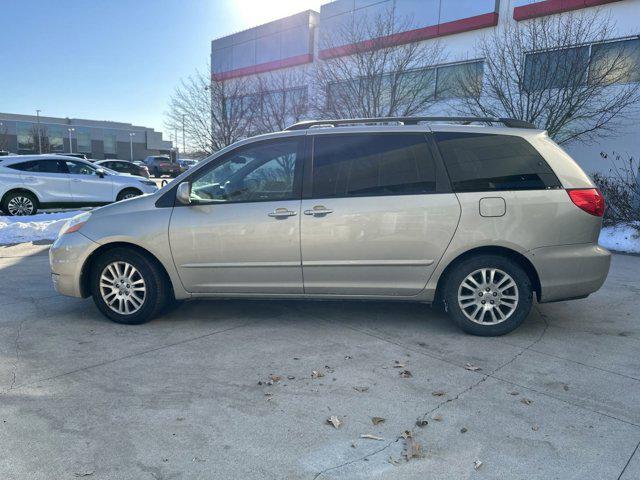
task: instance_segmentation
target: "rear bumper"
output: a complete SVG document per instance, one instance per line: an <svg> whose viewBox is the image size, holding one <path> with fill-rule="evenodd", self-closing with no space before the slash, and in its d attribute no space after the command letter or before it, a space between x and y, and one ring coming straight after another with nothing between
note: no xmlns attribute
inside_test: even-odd
<svg viewBox="0 0 640 480"><path fill-rule="evenodd" d="M537 248L525 254L534 266L539 276L541 286L540 299L541 303L584 297L598 290L605 281L610 267L611 255L609 251L595 244L579 244Z"/></svg>

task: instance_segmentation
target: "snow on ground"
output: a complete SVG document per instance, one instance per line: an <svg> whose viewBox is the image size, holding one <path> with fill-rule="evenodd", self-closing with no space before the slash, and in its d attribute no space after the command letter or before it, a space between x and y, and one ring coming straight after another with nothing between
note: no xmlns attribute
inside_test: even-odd
<svg viewBox="0 0 640 480"><path fill-rule="evenodd" d="M57 236L65 221L83 211L66 211L55 213L41 213L31 216L19 216L15 217L7 216L0 216L0 244L9 244L45 240L54 240Z"/></svg>
<svg viewBox="0 0 640 480"><path fill-rule="evenodd" d="M623 224L612 227L606 227L602 229L599 239L599 244L608 249L622 252L635 253L640 254L640 230L628 224Z"/></svg>
<svg viewBox="0 0 640 480"><path fill-rule="evenodd" d="M55 239L59 231L67 219L78 214L83 211L67 211L54 213L42 213L28 217L18 217L0 216L0 244L8 244ZM635 253L640 253L640 233L629 225L619 225L619 226L603 228L599 239L599 244L608 249L624 252Z"/></svg>

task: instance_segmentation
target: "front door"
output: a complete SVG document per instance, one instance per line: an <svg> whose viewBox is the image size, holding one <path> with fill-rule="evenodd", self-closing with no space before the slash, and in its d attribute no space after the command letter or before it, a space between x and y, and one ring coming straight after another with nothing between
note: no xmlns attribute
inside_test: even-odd
<svg viewBox="0 0 640 480"><path fill-rule="evenodd" d="M44 159L40 160L30 161L19 165L17 169L22 170L21 175L24 184L33 190L39 192L41 202L46 203L65 203L70 201L70 179L62 160L52 159Z"/></svg>
<svg viewBox="0 0 640 480"><path fill-rule="evenodd" d="M420 292L424 287L452 237L459 219L460 208L456 195L438 187L438 181L442 176L424 132L390 134L315 134L310 192L305 181L305 198L302 203L301 240L305 294L318 294L410 296Z"/></svg>
<svg viewBox="0 0 640 480"><path fill-rule="evenodd" d="M300 170L304 138L297 136L289 138L263 141L239 147L194 173L190 179L192 205L174 207L170 223L169 236L174 260L185 290L195 293L253 293L298 294L303 292L300 246Z"/></svg>
<svg viewBox="0 0 640 480"><path fill-rule="evenodd" d="M105 203L114 201L113 183L109 175L98 176L96 167L88 163L78 161L64 160L69 172L71 193L74 202L83 204L98 203Z"/></svg>

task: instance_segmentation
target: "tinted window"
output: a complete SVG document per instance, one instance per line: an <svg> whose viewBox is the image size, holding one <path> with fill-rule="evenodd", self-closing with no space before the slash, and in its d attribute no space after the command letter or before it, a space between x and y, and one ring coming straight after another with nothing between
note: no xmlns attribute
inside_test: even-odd
<svg viewBox="0 0 640 480"><path fill-rule="evenodd" d="M95 168L92 166L85 163L79 162L69 161L65 161L65 162L70 174L74 174L91 175L95 173Z"/></svg>
<svg viewBox="0 0 640 480"><path fill-rule="evenodd" d="M67 173L62 166L61 168L60 162L55 160L40 160L34 161L25 162L8 166L10 168L23 171L43 173Z"/></svg>
<svg viewBox="0 0 640 480"><path fill-rule="evenodd" d="M543 158L531 144L518 136L447 132L436 132L435 137L443 157L455 191L517 190L553 188L560 186L558 179Z"/></svg>
<svg viewBox="0 0 640 480"><path fill-rule="evenodd" d="M313 197L334 197L388 195L421 194L435 192L436 187L434 162L423 134L355 134L351 135L317 135L314 140Z"/></svg>

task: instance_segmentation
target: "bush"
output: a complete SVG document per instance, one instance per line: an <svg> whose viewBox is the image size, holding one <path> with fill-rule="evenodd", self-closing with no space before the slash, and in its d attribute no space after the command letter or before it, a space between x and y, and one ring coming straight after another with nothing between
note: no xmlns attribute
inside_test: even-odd
<svg viewBox="0 0 640 480"><path fill-rule="evenodd" d="M605 197L607 207L604 216L604 224L608 226L620 224L629 224L638 229L640 218L640 185L639 181L640 163L632 157L625 159L614 152L615 157L607 174L599 173L592 174L592 179ZM601 155L604 160L609 159L609 155L602 151Z"/></svg>

